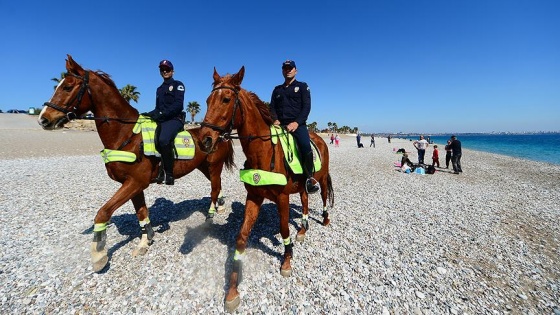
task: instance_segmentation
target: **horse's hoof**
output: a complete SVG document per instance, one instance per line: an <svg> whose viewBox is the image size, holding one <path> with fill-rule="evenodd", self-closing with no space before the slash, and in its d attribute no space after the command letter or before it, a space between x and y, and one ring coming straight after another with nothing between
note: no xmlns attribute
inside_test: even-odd
<svg viewBox="0 0 560 315"><path fill-rule="evenodd" d="M137 247L133 250L132 255L135 257L140 255L141 256L145 255L147 253L148 249L148 247Z"/></svg>
<svg viewBox="0 0 560 315"><path fill-rule="evenodd" d="M330 219L326 218L324 218L323 222L323 226L328 226L330 223Z"/></svg>
<svg viewBox="0 0 560 315"><path fill-rule="evenodd" d="M226 300L224 305L227 312L231 313L237 309L237 308L240 304L240 297L238 294L233 300L229 301Z"/></svg>
<svg viewBox="0 0 560 315"><path fill-rule="evenodd" d="M225 210L225 206L219 205L216 210L218 214L222 214L225 213L226 209Z"/></svg>
<svg viewBox="0 0 560 315"><path fill-rule="evenodd" d="M108 262L108 256L104 256L99 259L95 261L91 262L93 263L93 271L95 272L99 272L103 270L107 264Z"/></svg>
<svg viewBox="0 0 560 315"><path fill-rule="evenodd" d="M281 275L284 277L290 277L292 273L292 269L281 269Z"/></svg>
<svg viewBox="0 0 560 315"><path fill-rule="evenodd" d="M296 237L296 241L300 242L304 242L305 238L305 234L297 234Z"/></svg>

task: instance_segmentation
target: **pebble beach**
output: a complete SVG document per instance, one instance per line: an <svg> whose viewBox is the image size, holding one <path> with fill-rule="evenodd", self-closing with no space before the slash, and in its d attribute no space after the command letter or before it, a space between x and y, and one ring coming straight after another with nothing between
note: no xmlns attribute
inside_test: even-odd
<svg viewBox="0 0 560 315"><path fill-rule="evenodd" d="M438 169L434 175L404 174L393 164L401 159L394 149L405 148L414 162L417 157L411 141L403 139L376 138L376 148L369 147L369 137L362 137L365 148L358 148L354 136L342 136L340 147L329 145L330 167L335 196L335 207L329 210L331 225L321 226L322 203L319 195L310 196L310 228L304 243L294 243L293 276L284 279L279 272L283 250L276 205L266 200L249 239L240 287L241 302L236 314L560 314L560 166L463 149L463 174L457 175L450 169ZM128 202L114 213L108 232L109 266L99 274L92 271L89 248L93 235L93 219L97 211L121 186L108 177L98 152L103 148L96 132L84 128L44 131L28 115L0 114L0 225L0 314L222 314L236 237L243 218L245 191L236 171L224 171L222 178L227 210L208 225L204 220L210 201L210 183L198 170L176 181L175 186L152 185L144 192L156 238L145 256L135 257L131 254L141 235L132 204ZM294 194L291 198L290 231L294 242L301 215L299 196ZM235 160L238 169L243 166L244 156L240 146L235 144ZM432 157L430 146L425 156Z"/></svg>

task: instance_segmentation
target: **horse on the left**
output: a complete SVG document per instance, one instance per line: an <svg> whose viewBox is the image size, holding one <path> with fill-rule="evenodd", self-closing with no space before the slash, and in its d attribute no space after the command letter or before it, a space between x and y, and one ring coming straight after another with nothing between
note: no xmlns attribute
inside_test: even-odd
<svg viewBox="0 0 560 315"><path fill-rule="evenodd" d="M143 140L142 133L132 132L143 117L121 95L115 84L105 72L85 70L68 55L66 62L66 76L59 84L49 102L45 103L37 122L46 130L60 129L68 122L82 117L91 111L99 137L106 151L111 152L124 153L128 158L123 161L106 161L105 166L109 177L122 184L115 194L98 210L94 220L93 239L90 250L94 272L102 271L108 263L106 228L114 212L129 200L133 203L141 229L141 240L133 251L133 255L144 255L152 242L154 234L145 200L144 191L157 175L159 158L144 155L142 147ZM221 193L221 174L224 165L231 170L234 165L233 156L234 152L232 142L224 142L208 155L202 148L199 136L199 128L188 129L191 134L196 149L192 159L177 160L174 164L173 177L178 178L188 174L195 169L199 169L211 182L211 203L207 216L210 220L216 212L224 211L224 202Z"/></svg>

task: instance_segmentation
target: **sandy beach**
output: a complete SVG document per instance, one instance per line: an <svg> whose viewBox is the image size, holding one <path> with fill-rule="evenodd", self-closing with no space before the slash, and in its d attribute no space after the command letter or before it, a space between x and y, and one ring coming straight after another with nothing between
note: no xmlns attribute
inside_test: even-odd
<svg viewBox="0 0 560 315"><path fill-rule="evenodd" d="M403 139L376 138L376 148L369 148L369 137L361 138L366 148L357 148L355 137L343 136L340 148L329 145L335 200L330 227L320 226L322 208L319 196L310 196L311 225L305 242L294 246L293 276L284 279L279 273L282 245L275 206L266 200L250 237L240 290L242 299L239 314L560 314L560 166L463 149L463 175L454 175L450 170L440 169L433 175L403 174L393 166L401 157L393 152L395 148L406 148L414 162L417 157L411 142ZM198 170L178 180L174 187L152 185L145 192L156 237L146 256L132 257L131 252L139 240L140 230L130 201L115 213L108 234L110 267L102 273L92 273L89 254L93 220L98 208L112 196L119 186L108 177L98 153L103 148L96 132L76 130L43 131L35 121L37 116L0 114L0 213L0 284L0 314L163 314L221 314L236 236L242 220L245 194L237 172L224 172L222 176L228 210L208 226L204 221L209 202L210 184ZM294 241L301 212L299 196L291 196L291 230ZM236 165L241 168L244 158L240 146L236 144Z"/></svg>

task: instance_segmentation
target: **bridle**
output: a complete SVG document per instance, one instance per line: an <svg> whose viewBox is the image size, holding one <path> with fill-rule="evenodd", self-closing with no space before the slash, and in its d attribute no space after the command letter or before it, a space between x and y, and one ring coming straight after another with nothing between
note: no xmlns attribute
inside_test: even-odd
<svg viewBox="0 0 560 315"><path fill-rule="evenodd" d="M127 118L123 118L101 117L81 118L80 119L76 113L86 91L88 95L90 100L93 106L93 100L89 83L89 77L90 71L86 71L83 77L73 73L67 73L65 77L71 76L81 80L80 90L78 92L68 103L63 106L61 106L51 102L45 102L44 105L66 114L66 119L70 121L78 119L93 120L100 120L104 122L115 121L127 124L133 124L137 122L137 119Z"/></svg>
<svg viewBox="0 0 560 315"><path fill-rule="evenodd" d="M214 130L219 132L221 138L225 140L230 139L239 138L239 136L233 136L231 132L234 128L235 117L238 107L241 112L241 116L243 117L242 107L240 105L239 94L240 90L232 87L225 86L221 86L212 89L211 94L218 90L226 89L235 92L235 98L232 117L227 127L220 126L203 121L201 124L202 127L208 127Z"/></svg>
<svg viewBox="0 0 560 315"><path fill-rule="evenodd" d="M73 120L77 118L76 112L80 104L85 93L87 92L91 102L93 103L93 101L89 87L89 71L86 71L84 77L71 73L67 73L65 77L72 76L82 81L80 88L76 96L73 97L68 103L63 106L58 105L51 102L45 102L44 105L64 113L69 121ZM75 102L74 106L71 105Z"/></svg>

